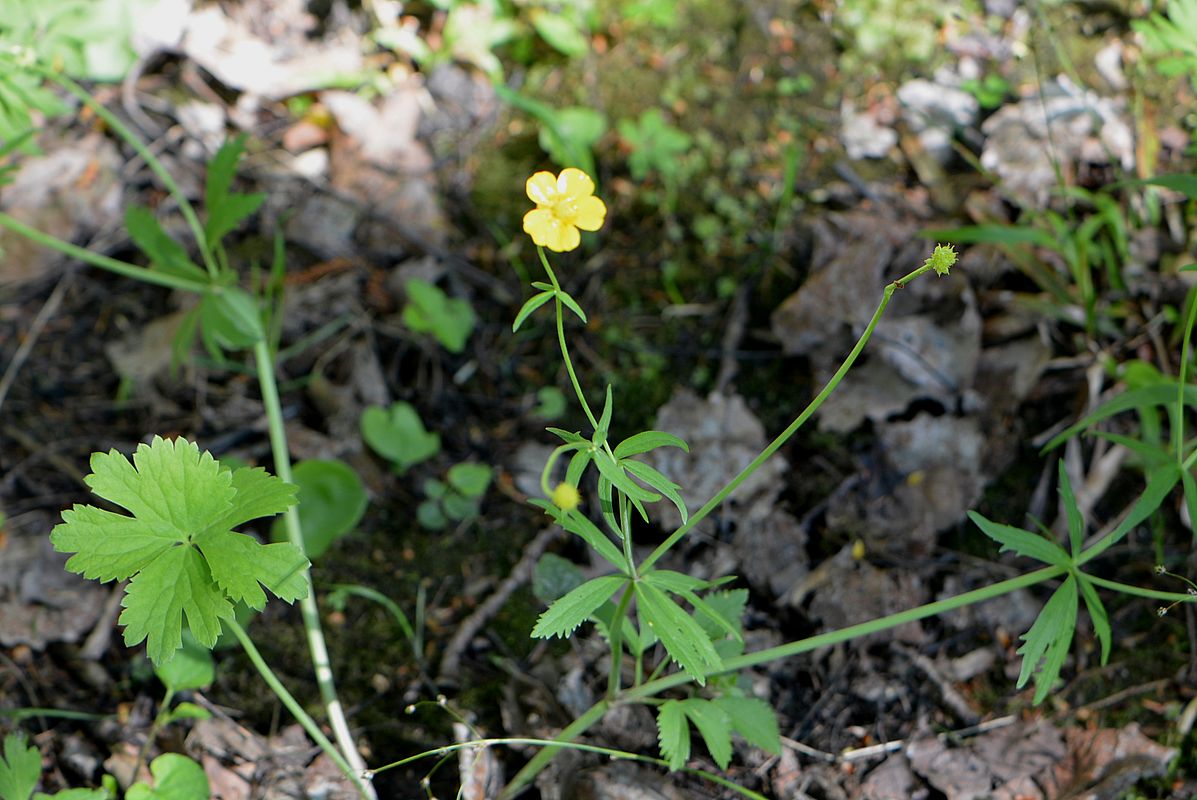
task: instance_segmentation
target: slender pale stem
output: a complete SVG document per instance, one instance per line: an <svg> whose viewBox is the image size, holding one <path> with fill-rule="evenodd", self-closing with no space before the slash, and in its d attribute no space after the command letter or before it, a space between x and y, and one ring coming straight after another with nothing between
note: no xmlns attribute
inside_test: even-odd
<svg viewBox="0 0 1197 800"><path fill-rule="evenodd" d="M845 360L823 389L785 430L780 434L750 463L724 487L656 548L641 565L641 571L647 570L675 544L723 502L737 488L792 437L797 430L811 417L836 388L850 370L872 335L895 291L923 273L931 269L930 265L923 265L902 278L886 286L881 300L870 322Z"/></svg>
<svg viewBox="0 0 1197 800"><path fill-rule="evenodd" d="M78 99L99 117L144 160L146 164L174 198L194 237L209 274L213 278L218 277L219 271L208 245L205 231L193 207L177 183L161 162L138 137L117 117L97 100L85 89L63 73L35 65L35 70L45 78L59 85Z"/></svg>
<svg viewBox="0 0 1197 800"><path fill-rule="evenodd" d="M225 626L234 634L263 679L284 705L323 751L327 753L341 771L359 787L363 787L364 781L360 770L355 772L342 754L323 733L319 726L295 699L271 669L246 632L236 621L231 619L224 621Z"/></svg>
<svg viewBox="0 0 1197 800"><path fill-rule="evenodd" d="M634 593L634 584L629 582L622 596L612 617L612 622L608 637L612 655L607 694L608 699L615 699L620 689L623 641L622 636L622 624L627 613Z"/></svg>
<svg viewBox="0 0 1197 800"><path fill-rule="evenodd" d="M308 590L300 602L301 612L317 682L334 735L345 757L354 769L361 773L366 769L352 736L340 701L337 694L329 657L321 625L310 570L303 570ZM254 351L259 382L264 406L266 410L276 475L285 482L293 482L289 451L274 371L274 362L267 342L263 338L255 344ZM284 513L284 525L290 542L301 550L306 550L297 509L293 506ZM360 780L358 784L365 796L371 799L375 797L373 786Z"/></svg>
<svg viewBox="0 0 1197 800"><path fill-rule="evenodd" d="M541 750L516 774L500 796L500 800L509 800L517 795L522 788L534 779L537 774L548 765L560 750L562 746L548 746ZM590 708L559 733L555 738L557 742L568 743L580 736L603 717L610 705L609 700L603 699Z"/></svg>
<svg viewBox="0 0 1197 800"><path fill-rule="evenodd" d="M7 214L0 212L0 225L38 244L90 265L133 279L169 288L202 293L207 292L209 287L205 284L177 276L141 267L96 253L64 241L21 222Z"/></svg>

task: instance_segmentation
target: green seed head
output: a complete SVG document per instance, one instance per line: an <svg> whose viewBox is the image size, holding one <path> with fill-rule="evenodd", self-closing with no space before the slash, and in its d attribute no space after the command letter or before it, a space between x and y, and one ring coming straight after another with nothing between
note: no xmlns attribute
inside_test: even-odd
<svg viewBox="0 0 1197 800"><path fill-rule="evenodd" d="M957 262L957 254L952 245L937 245L931 256L925 261L924 266L933 268L937 274L942 276L948 274L951 267Z"/></svg>

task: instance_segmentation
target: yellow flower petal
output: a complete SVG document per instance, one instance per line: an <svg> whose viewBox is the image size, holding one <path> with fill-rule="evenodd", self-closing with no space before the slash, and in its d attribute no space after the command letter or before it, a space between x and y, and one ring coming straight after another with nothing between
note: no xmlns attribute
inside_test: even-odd
<svg viewBox="0 0 1197 800"><path fill-rule="evenodd" d="M573 199L578 199L593 195L595 188L594 182L586 173L579 169L571 167L563 170L557 179L556 188L559 195Z"/></svg>
<svg viewBox="0 0 1197 800"><path fill-rule="evenodd" d="M593 196L589 196L579 199L576 204L573 222L579 228L589 231L596 231L604 224L607 209L602 200Z"/></svg>
<svg viewBox="0 0 1197 800"><path fill-rule="evenodd" d="M564 225L562 228L562 234L560 244L562 245L558 251L559 252L571 251L580 245L581 240L578 228L572 225Z"/></svg>
<svg viewBox="0 0 1197 800"><path fill-rule="evenodd" d="M550 172L541 171L532 175L526 182L526 190L528 197L540 207L553 205L558 199L557 179Z"/></svg>
<svg viewBox="0 0 1197 800"><path fill-rule="evenodd" d="M561 223L550 210L539 208L526 213L523 220L523 230L530 235L534 242L540 246L548 246L549 241L556 241Z"/></svg>

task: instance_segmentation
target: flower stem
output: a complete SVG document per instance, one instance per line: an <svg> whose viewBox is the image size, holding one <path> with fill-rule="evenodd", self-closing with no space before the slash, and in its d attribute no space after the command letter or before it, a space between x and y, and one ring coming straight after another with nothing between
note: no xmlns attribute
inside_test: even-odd
<svg viewBox="0 0 1197 800"><path fill-rule="evenodd" d="M782 645L724 660L721 669L706 676L729 673L811 651L988 600L1065 574L1065 567L1050 566L975 590L884 617ZM557 741L568 742L580 736L601 718L608 708L616 703L644 702L666 690L692 682L694 678L685 672L679 672L660 678L656 678L622 692L615 702L605 699L596 704L558 735ZM556 753L556 749L541 751L516 775L508 786L503 797L513 797L519 789L531 782Z"/></svg>
<svg viewBox="0 0 1197 800"><path fill-rule="evenodd" d="M556 326L561 353L571 382L582 407L592 427L597 429L598 422L589 405L582 390L571 359L565 338L564 327L563 304L559 297L555 297ZM555 291L560 292L561 288L555 275L549 263L543 247L537 246L537 253Z"/></svg>
<svg viewBox="0 0 1197 800"><path fill-rule="evenodd" d="M1197 601L1197 596L1184 593L1169 592L1145 588L1110 580L1097 577L1086 573L1085 578L1096 585L1125 594L1168 602L1192 602Z"/></svg>
<svg viewBox="0 0 1197 800"><path fill-rule="evenodd" d="M170 288L199 293L206 293L209 289L208 285L166 273L141 267L96 253L64 241L21 222L7 214L0 212L0 225L43 246L83 262L114 273L140 281Z"/></svg>
<svg viewBox="0 0 1197 800"><path fill-rule="evenodd" d="M300 602L301 612L317 682L334 735L344 756L358 773L366 769L352 737L335 685L327 648L323 634L310 570L304 570L308 590ZM253 347L263 403L266 410L276 475L285 482L293 483L289 451L274 371L274 363L268 343L263 337ZM290 542L304 552L304 542L297 509L293 506L284 513L284 525ZM358 785L365 797L374 800L375 794L372 785L359 780Z"/></svg>
<svg viewBox="0 0 1197 800"><path fill-rule="evenodd" d="M641 572L648 569L674 545L717 507L737 488L792 437L795 432L808 420L837 387L852 367L872 335L895 291L914 278L932 268L925 264L904 277L886 286L881 300L868 325L842 364L823 389L797 417L764 450L724 487L666 539L641 564Z"/></svg>
<svg viewBox="0 0 1197 800"><path fill-rule="evenodd" d="M244 629L235 620L229 619L223 623L235 636L259 673L271 689L315 742L332 759L339 769L365 793L367 785L362 777L362 771L355 771L342 754L328 739L317 724L295 699L266 662Z"/></svg>

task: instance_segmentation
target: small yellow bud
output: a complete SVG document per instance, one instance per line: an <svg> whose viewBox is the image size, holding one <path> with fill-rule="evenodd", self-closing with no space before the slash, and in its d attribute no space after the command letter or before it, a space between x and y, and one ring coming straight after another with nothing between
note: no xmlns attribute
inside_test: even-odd
<svg viewBox="0 0 1197 800"><path fill-rule="evenodd" d="M574 510L578 507L581 499L580 493L577 488L567 483L562 482L556 486L551 497L552 502L559 508L567 512Z"/></svg>
<svg viewBox="0 0 1197 800"><path fill-rule="evenodd" d="M857 539L853 544L852 549L852 557L858 561L863 559L866 554L866 547L864 543L861 539Z"/></svg>

